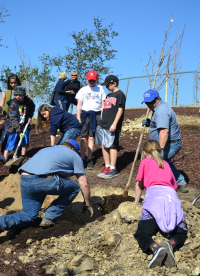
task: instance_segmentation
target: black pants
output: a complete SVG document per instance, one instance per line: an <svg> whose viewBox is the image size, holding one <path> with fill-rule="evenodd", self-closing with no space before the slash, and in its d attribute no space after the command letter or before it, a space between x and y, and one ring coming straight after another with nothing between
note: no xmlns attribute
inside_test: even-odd
<svg viewBox="0 0 200 276"><path fill-rule="evenodd" d="M147 220L140 220L138 224L138 228L134 236L137 240L139 245L144 253L145 252L146 252L151 244L155 243L156 242L152 239L152 235L154 235L159 229L155 219L151 219ZM187 231L177 226L174 230L174 231L170 233L171 239L172 239L176 242L176 246L179 247L183 246L184 243L187 237Z"/></svg>

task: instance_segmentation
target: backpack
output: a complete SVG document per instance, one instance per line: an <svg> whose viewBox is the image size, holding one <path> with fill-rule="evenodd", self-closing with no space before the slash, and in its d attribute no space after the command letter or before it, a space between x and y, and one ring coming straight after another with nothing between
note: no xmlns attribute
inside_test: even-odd
<svg viewBox="0 0 200 276"><path fill-rule="evenodd" d="M55 106L54 100L55 92L55 88L54 88L49 100L49 104L53 106Z"/></svg>

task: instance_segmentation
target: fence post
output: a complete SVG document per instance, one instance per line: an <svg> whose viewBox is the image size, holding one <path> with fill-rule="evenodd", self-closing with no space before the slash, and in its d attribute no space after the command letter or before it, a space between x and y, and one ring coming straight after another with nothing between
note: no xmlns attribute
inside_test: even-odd
<svg viewBox="0 0 200 276"><path fill-rule="evenodd" d="M198 74L196 69L195 71L195 85L194 98L194 105L198 104L197 103L197 95L198 81Z"/></svg>
<svg viewBox="0 0 200 276"><path fill-rule="evenodd" d="M175 105L177 105L177 101L178 87L178 77L176 80L176 94L175 101Z"/></svg>
<svg viewBox="0 0 200 276"><path fill-rule="evenodd" d="M166 77L166 86L165 99L166 104L167 102L167 96L168 90L167 92L168 88L168 74Z"/></svg>
<svg viewBox="0 0 200 276"><path fill-rule="evenodd" d="M130 78L128 78L127 86L126 93L126 99L127 97L128 91Z"/></svg>

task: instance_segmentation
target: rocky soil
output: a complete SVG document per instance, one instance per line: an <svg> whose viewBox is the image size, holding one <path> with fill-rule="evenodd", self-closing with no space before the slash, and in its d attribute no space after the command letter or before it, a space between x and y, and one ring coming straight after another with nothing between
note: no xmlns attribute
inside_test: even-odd
<svg viewBox="0 0 200 276"><path fill-rule="evenodd" d="M153 269L146 269L153 254L146 254L142 252L133 236L136 230L140 216L142 205L137 206L132 202L125 202L120 204L118 208L98 220L88 223L84 228L80 228L78 232L74 235L72 232L59 238L53 237L36 242L31 239L27 240L28 248L16 256L15 247L9 246L2 248L1 259L4 258L4 263L1 262L1 271L5 273L7 266L12 267L16 274L1 274L2 275L57 275L55 276L78 275L84 276L91 275L111 275L115 276L120 275L175 275L179 276L184 275L199 275L200 271L200 210L192 206L189 202L183 201L183 208L185 213L189 231L187 239L183 247L175 252L177 267L171 268L167 268L164 266ZM159 231L153 238L159 244L166 239ZM24 274L17 274L19 271L14 270L16 262L20 264ZM29 267L35 267L35 274L28 274Z"/></svg>

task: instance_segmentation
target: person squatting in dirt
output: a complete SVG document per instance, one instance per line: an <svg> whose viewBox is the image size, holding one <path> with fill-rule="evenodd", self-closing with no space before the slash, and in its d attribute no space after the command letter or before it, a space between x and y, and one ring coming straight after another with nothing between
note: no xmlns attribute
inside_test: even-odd
<svg viewBox="0 0 200 276"><path fill-rule="evenodd" d="M60 138L56 144L57 145L61 144L62 143L67 139L71 139L75 140L80 134L81 128L80 124L76 117L70 113L59 108L60 107L55 107L51 108L48 104L44 104L39 107L38 111L38 115L36 125L36 131L37 133L45 127L49 126L50 123L50 129L51 147L55 145L56 136L58 128L62 134L63 132L63 134Z"/></svg>
<svg viewBox="0 0 200 276"><path fill-rule="evenodd" d="M136 179L137 181L135 188L135 204L140 204L140 196L144 187L146 192L140 219L137 230L134 236L137 240L139 245L144 252L150 250L154 253L148 267L149 268L153 268L161 265L165 257L165 266L170 267L176 266L175 257L173 253L174 247L182 247L187 237L187 227L184 213L182 208L182 204L176 193L177 185L175 178L169 165L165 160L163 160L160 154L162 150L158 142L154 140L149 140L144 144L143 151L146 158L141 161ZM171 239L163 242L159 245L152 239L152 235L154 235L158 229L167 234L170 235Z"/></svg>
<svg viewBox="0 0 200 276"><path fill-rule="evenodd" d="M21 144L22 145L22 149L21 154L23 159L24 158L28 157L26 154L30 141L30 131L31 127L30 125L35 109L35 105L33 101L27 96L26 95L26 91L25 87L21 86L16 86L14 90L14 98L10 100L7 102L8 106L8 110L7 127L7 135L8 137L4 153L4 162L6 162L10 153L8 152L14 150L19 140L23 135L24 137ZM29 125L25 133L26 134L23 134L23 130L25 126L28 122Z"/></svg>
<svg viewBox="0 0 200 276"><path fill-rule="evenodd" d="M106 95L102 87L96 84L98 77L97 72L93 71L89 71L87 74L88 85L80 89L77 94L76 98L78 102L77 107L77 118L82 126L81 133L80 132L81 140L81 157L85 165L85 154L86 144L88 140L88 152L87 169L93 169L94 167L92 159L92 156L94 148L94 139L96 127L101 119L101 114L105 99Z"/></svg>
<svg viewBox="0 0 200 276"><path fill-rule="evenodd" d="M6 90L2 92L1 96L0 107L0 115L3 111L3 115L5 116L6 119L8 116L8 106L7 102L12 99L15 98L14 93L14 91L15 87L20 85L21 87L21 83L17 75L12 73L8 78L7 83L7 88ZM7 132L4 138L4 141L2 141L1 150L1 160L3 163L4 157L4 152L7 141ZM5 123L5 127L6 129L6 125Z"/></svg>
<svg viewBox="0 0 200 276"><path fill-rule="evenodd" d="M21 175L20 180L21 194L23 210L22 212L0 216L0 230L1 232L26 226L35 220L40 209L45 199L46 195L59 195L59 197L52 202L48 209L47 209L40 225L46 227L53 225L57 219L64 211L65 207L69 206L81 189L84 200L83 211L88 211L91 218L93 215L93 211L90 200L90 188L87 181L82 160L78 154L80 147L78 143L74 140L70 139L58 146L44 148L39 151L30 159L17 170ZM79 185L75 182L68 178L66 178L72 174L76 175Z"/></svg>
<svg viewBox="0 0 200 276"><path fill-rule="evenodd" d="M171 161L172 158L180 151L182 144L181 140L181 136L176 116L173 110L167 103L163 102L159 95L157 91L153 89L150 89L143 95L145 103L148 107L153 113L151 119L143 119L142 126L147 125L145 126L150 127L149 132L149 137L151 140L155 140L159 142L160 146L161 146L163 159L168 162L176 179L178 186L179 191L185 193L183 192L188 192L187 184L185 179L183 175L179 172Z"/></svg>
<svg viewBox="0 0 200 276"><path fill-rule="evenodd" d="M106 96L102 114L102 118L97 127L95 135L95 144L102 145L102 151L105 163L105 165L100 171L97 177L106 178L110 178L118 176L116 168L117 156L117 150L119 146L119 142L121 129L124 116L125 103L126 99L124 94L118 87L119 81L117 77L113 75L108 75L105 79L104 83L100 84L107 87L107 89L112 92Z"/></svg>

